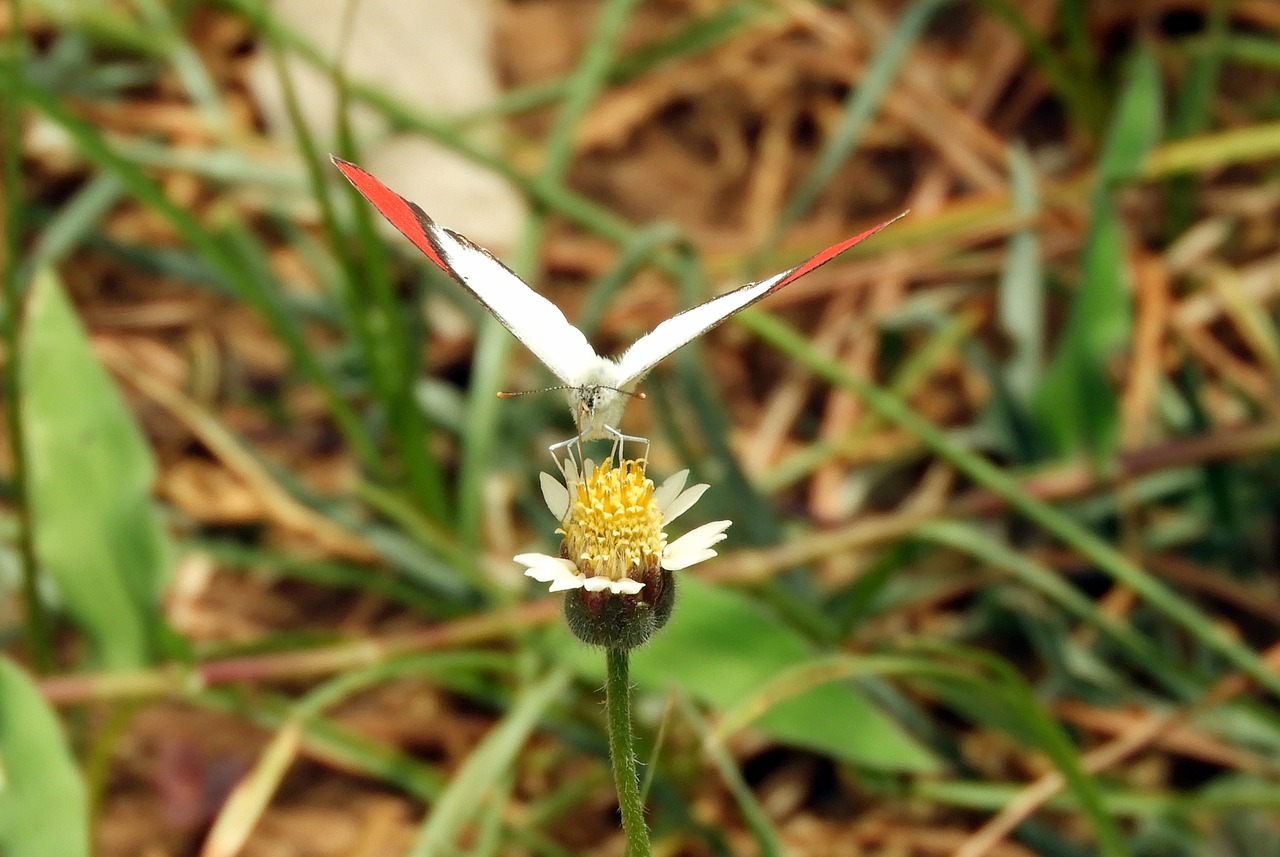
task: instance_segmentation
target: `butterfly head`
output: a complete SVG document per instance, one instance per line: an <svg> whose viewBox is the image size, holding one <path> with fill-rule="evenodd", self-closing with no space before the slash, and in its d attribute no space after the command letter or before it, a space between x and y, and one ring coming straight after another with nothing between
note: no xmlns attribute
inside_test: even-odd
<svg viewBox="0 0 1280 857"><path fill-rule="evenodd" d="M587 440L611 436L607 429L617 427L628 399L635 397L643 398L644 394L602 384L591 383L567 388L569 402L580 439Z"/></svg>

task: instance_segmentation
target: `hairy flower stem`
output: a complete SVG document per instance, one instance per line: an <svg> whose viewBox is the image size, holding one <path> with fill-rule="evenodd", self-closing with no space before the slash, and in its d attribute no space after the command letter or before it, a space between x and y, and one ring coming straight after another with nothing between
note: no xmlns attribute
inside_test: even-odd
<svg viewBox="0 0 1280 857"><path fill-rule="evenodd" d="M629 666L629 652L625 649L607 648L606 704L609 734L609 746L623 827L627 843L625 857L651 857L651 848L644 816L644 808L639 788L631 725Z"/></svg>

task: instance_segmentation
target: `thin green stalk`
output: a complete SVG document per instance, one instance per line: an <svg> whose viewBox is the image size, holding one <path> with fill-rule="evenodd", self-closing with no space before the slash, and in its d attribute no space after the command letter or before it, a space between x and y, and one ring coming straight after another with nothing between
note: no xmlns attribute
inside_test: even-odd
<svg viewBox="0 0 1280 857"><path fill-rule="evenodd" d="M651 849L644 813L644 805L640 793L631 723L629 664L629 651L625 649L607 648L606 704L610 753L624 831L627 843L624 857L649 857Z"/></svg>
<svg viewBox="0 0 1280 857"><path fill-rule="evenodd" d="M21 189L21 110L23 102L22 65L25 46L21 1L14 0L0 88L0 150L3 154L3 174L0 180L0 195L4 200L4 238L0 253L0 266L3 270L4 312L2 337L6 354L3 385L6 423L11 446L13 501L18 528L17 541L22 573L22 587L25 615L24 625L30 656L35 668L43 674L53 667L53 654L48 620L38 592L38 572L27 497L26 448L21 416L21 392L19 386L21 355L19 336L24 287L21 275L23 196Z"/></svg>

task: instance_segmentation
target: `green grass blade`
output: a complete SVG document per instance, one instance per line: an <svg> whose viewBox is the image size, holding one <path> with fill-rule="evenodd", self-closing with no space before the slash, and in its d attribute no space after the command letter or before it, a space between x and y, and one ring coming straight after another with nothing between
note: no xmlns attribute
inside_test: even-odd
<svg viewBox="0 0 1280 857"><path fill-rule="evenodd" d="M1015 213L1029 225L1009 238L1007 261L999 282L998 313L1002 328L1012 339L1012 351L1003 368L1004 381L1022 406L1026 407L1043 371L1045 324L1044 274L1038 236L1031 226L1040 212L1034 165L1024 145L1015 142L1010 148L1010 179Z"/></svg>
<svg viewBox="0 0 1280 857"><path fill-rule="evenodd" d="M43 228L28 261L28 272L42 266L56 266L83 243L101 220L121 199L124 189L118 180L109 173L101 173L89 180L65 205L61 206ZM29 279L29 274L24 272L23 280Z"/></svg>
<svg viewBox="0 0 1280 857"><path fill-rule="evenodd" d="M1267 667L1258 654L1194 606L1119 552L1116 548L1048 504L1026 493L1014 478L963 445L891 393L848 371L836 361L815 353L805 336L777 319L760 312L748 310L739 315L740 322L771 345L805 365L828 382L853 391L886 420L914 434L937 455L954 465L959 471L1006 501L1011 508L1069 546L1112 578L1133 590L1154 608L1174 621L1219 656L1280 699L1280 677Z"/></svg>
<svg viewBox="0 0 1280 857"><path fill-rule="evenodd" d="M709 52L740 32L748 25L762 16L768 9L767 4L748 0L729 5L693 22L669 37L619 58L609 73L608 83L618 84L640 77L668 62ZM489 105L456 118L451 122L456 128L464 129L480 123L523 113L547 106L565 97L570 85L570 78L556 79L527 85L505 93Z"/></svg>
<svg viewBox="0 0 1280 857"><path fill-rule="evenodd" d="M916 0L900 15L893 31L868 64L865 73L846 99L840 124L823 146L810 170L799 183L783 209L768 239L758 252L762 255L772 250L783 232L806 214L836 172L857 147L886 94L933 14L951 0Z"/></svg>
<svg viewBox="0 0 1280 857"><path fill-rule="evenodd" d="M778 832L744 778L736 760L723 743L712 738L710 726L693 704L684 695L677 695L677 701L683 716L694 728L704 750L737 803L744 820L757 841L762 857L784 857L787 853Z"/></svg>
<svg viewBox="0 0 1280 857"><path fill-rule="evenodd" d="M410 857L433 857L454 844L462 828L477 812L486 793L490 791L511 768L515 757L545 712L564 692L569 685L570 671L561 666L520 693L511 709L498 725L493 728L473 751L433 806L421 829Z"/></svg>
<svg viewBox="0 0 1280 857"><path fill-rule="evenodd" d="M659 222L636 231L633 237L622 245L618 259L613 268L593 284L587 295L575 325L589 338L594 334L601 321L610 302L646 264L650 263L658 252L667 245L684 241L683 234L677 225L667 222Z"/></svg>
<svg viewBox="0 0 1280 857"><path fill-rule="evenodd" d="M23 299L30 278L21 262L28 214L23 186L22 142L27 48L22 4L19 0L12 4L7 37L0 44L0 171L0 196L3 200L3 234L0 238L0 286L3 290L3 305L0 309L0 334L7 357L3 367L3 386L0 390L10 455L14 511L17 523L16 545L22 578L23 627L31 658L38 671L47 671L53 664L53 641L39 589L39 571L30 521L26 441L21 413L21 354L20 329Z"/></svg>
<svg viewBox="0 0 1280 857"><path fill-rule="evenodd" d="M1048 597L1065 611L1107 635L1128 654L1134 666L1152 676L1180 698L1189 699L1203 691L1204 684L1183 668L1169 662L1167 656L1151 641L1129 625L1103 613L1093 602L1051 569L1011 548L1003 542L984 533L975 526L953 521L934 521L921 526L913 533L919 538L958 550L1007 570L1023 583Z"/></svg>
<svg viewBox="0 0 1280 857"><path fill-rule="evenodd" d="M1118 404L1108 376L1108 362L1131 334L1132 315L1127 256L1122 222L1111 198L1113 185L1134 176L1159 138L1162 126L1160 73L1155 57L1149 48L1140 48L1134 57L1098 165L1091 223L1084 250L1083 280L1073 298L1069 316L1055 354L1034 397L1034 413L1042 433L1059 454L1087 451L1098 469L1105 469L1112 457L1118 429Z"/></svg>
<svg viewBox="0 0 1280 857"><path fill-rule="evenodd" d="M980 0L982 6L1005 23L1018 38L1038 71L1050 84L1069 112L1076 126L1088 130L1091 134L1096 132L1103 114L1099 108L1100 99L1091 76L1083 78L1076 74L1065 57L1030 23L1021 7L1013 0Z"/></svg>
<svg viewBox="0 0 1280 857"><path fill-rule="evenodd" d="M716 743L797 697L824 686L870 676L899 676L918 679L977 723L990 725L1047 754L1058 768L1098 833L1103 853L1117 857L1128 853L1123 839L1104 804L1098 786L1081 768L1077 751L1060 725L1049 715L1021 676L1000 658L952 645L929 645L924 656L912 653L850 657L841 655L812 661L784 672L760 687L725 714L715 732Z"/></svg>
<svg viewBox="0 0 1280 857"><path fill-rule="evenodd" d="M288 347L295 364L322 392L336 422L364 465L376 472L379 456L376 447L353 410L339 394L334 383L306 342L275 294L261 283L239 258L190 213L168 199L160 188L135 165L115 151L96 128L75 116L52 94L38 88L26 88L25 95L34 107L68 132L83 155L117 178L131 196L165 217L184 241L214 270L235 293L264 315L269 325Z"/></svg>

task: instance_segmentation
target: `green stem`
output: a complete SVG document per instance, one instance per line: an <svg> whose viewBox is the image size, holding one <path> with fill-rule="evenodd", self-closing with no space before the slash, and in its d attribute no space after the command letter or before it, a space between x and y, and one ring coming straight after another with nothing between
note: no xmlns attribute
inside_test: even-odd
<svg viewBox="0 0 1280 857"><path fill-rule="evenodd" d="M649 857L651 850L644 814L644 805L640 794L631 726L629 667L629 653L627 649L608 648L607 655L606 702L610 752L624 831L627 842L625 857Z"/></svg>

